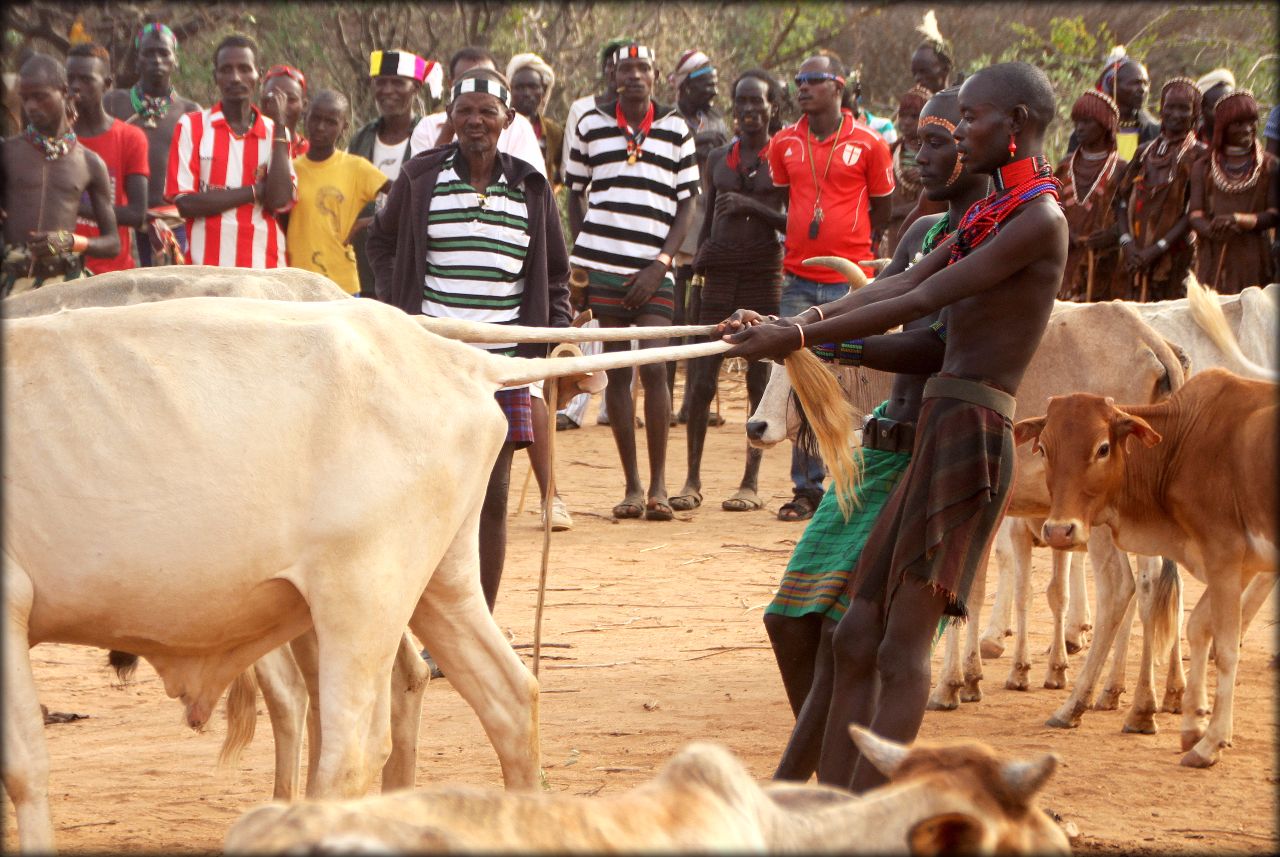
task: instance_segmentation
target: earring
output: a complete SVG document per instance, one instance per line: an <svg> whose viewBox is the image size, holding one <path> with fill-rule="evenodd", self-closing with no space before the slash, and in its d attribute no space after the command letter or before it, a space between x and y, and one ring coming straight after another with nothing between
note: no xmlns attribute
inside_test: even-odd
<svg viewBox="0 0 1280 857"><path fill-rule="evenodd" d="M1016 159L1017 147L1015 136L1011 133L1008 147L1008 151L1010 160Z"/></svg>

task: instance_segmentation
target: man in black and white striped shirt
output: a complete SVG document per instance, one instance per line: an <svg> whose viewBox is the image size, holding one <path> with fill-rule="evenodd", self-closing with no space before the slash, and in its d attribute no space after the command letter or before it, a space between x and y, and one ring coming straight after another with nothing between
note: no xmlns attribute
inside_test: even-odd
<svg viewBox="0 0 1280 857"><path fill-rule="evenodd" d="M618 47L614 55L618 100L586 112L566 134L569 154L565 180L571 191L569 217L576 239L570 263L587 276L585 302L604 326L658 326L671 323L674 307L671 263L687 232L700 183L692 134L677 108L658 105L650 99L657 72L653 50L634 43ZM626 476L626 495L613 510L614 517L672 520L664 476L671 403L663 363L639 368L645 395L645 417L651 480L646 498L640 479L636 453L633 408L629 390L630 369L611 371L606 393L610 422ZM642 342L643 347L666 345L665 339ZM607 350L626 349L626 343L609 343Z"/></svg>

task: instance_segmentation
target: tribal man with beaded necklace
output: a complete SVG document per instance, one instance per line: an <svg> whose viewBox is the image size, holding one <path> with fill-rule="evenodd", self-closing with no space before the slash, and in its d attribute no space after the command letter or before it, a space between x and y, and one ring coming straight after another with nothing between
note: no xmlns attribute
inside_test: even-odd
<svg viewBox="0 0 1280 857"><path fill-rule="evenodd" d="M83 275L83 254L110 259L121 251L108 168L97 154L80 145L72 128L74 108L69 96L65 69L56 59L35 53L19 69L17 92L28 123L22 133L3 142L3 169L7 179L0 218L4 225L5 252L0 297ZM81 198L86 192L101 234L92 238L74 234Z"/></svg>
<svg viewBox="0 0 1280 857"><path fill-rule="evenodd" d="M138 79L131 88L110 90L103 97L103 107L107 114L141 128L148 141L148 159L151 179L148 186L148 210L165 207L164 195L170 143L179 119L186 113L202 110L200 105L178 94L171 84L172 73L179 67L176 36L165 24L149 23L142 27L134 41ZM154 252L147 228L139 228L136 236L140 262L143 267L163 263ZM187 251L186 225L176 224L173 231L182 253Z"/></svg>
<svg viewBox="0 0 1280 857"><path fill-rule="evenodd" d="M1095 89L1085 91L1073 105L1071 116L1079 146L1060 163L1055 175L1063 185L1062 202L1070 233L1068 256L1059 298L1063 300L1108 300L1112 298L1112 284L1120 264L1111 200L1128 163L1119 156L1116 139L1119 117L1118 107L1111 97Z"/></svg>
<svg viewBox="0 0 1280 857"><path fill-rule="evenodd" d="M1237 294L1245 287L1270 284L1274 277L1269 232L1280 220L1276 186L1277 159L1263 150L1257 138L1258 107L1253 95L1246 90L1238 90L1222 98L1214 108L1214 132L1211 151L1194 165L1191 177L1190 224L1201 240L1196 274L1201 283L1223 294Z"/></svg>
<svg viewBox="0 0 1280 857"><path fill-rule="evenodd" d="M1188 205L1192 167L1204 149L1196 140L1194 128L1201 95L1191 79L1177 76L1164 84L1160 98L1161 135L1140 147L1125 172L1113 199L1124 270L1116 279L1112 298L1157 301L1183 297L1183 282L1194 258L1195 247L1188 239Z"/></svg>
<svg viewBox="0 0 1280 857"><path fill-rule="evenodd" d="M903 325L903 332L811 347L820 359L895 373L889 399L876 407L863 425L862 474L856 512L845 522L835 491L827 491L795 549L773 601L766 607L764 622L797 723L775 774L776 779L805 781L814 770L828 726L842 744L848 741L843 725L857 678L844 672L838 685L832 663L832 637L849 604L846 582L882 509L910 463L915 429L928 369L940 360L947 334L937 312ZM967 172L960 163L953 132L960 119L957 86L934 95L924 106L919 121L920 146L917 156L922 187L929 199L948 207L943 213L921 216L907 231L881 277L891 277L921 260L950 235L966 210L988 193L988 176Z"/></svg>
<svg viewBox="0 0 1280 857"><path fill-rule="evenodd" d="M994 177L995 192L971 206L953 233L917 264L796 317L765 324L756 314L738 311L720 326L735 347L726 356L779 358L811 344L871 336L941 310L948 337L942 353L920 351L919 373L935 372L925 384L911 462L876 523L847 585L851 603L832 640L837 686L848 685L847 706L829 721L817 774L821 782L863 791L884 782L884 777L837 734L853 721L894 740L910 743L917 735L930 689L930 649L941 617L966 617L970 585L986 561L1014 476L1013 406L1017 389L1045 330L1064 271L1069 230L1057 200L1059 186L1042 154L1045 131L1055 114L1053 89L1043 70L1016 61L984 68L966 80L959 93L960 121L954 133L965 169Z"/></svg>

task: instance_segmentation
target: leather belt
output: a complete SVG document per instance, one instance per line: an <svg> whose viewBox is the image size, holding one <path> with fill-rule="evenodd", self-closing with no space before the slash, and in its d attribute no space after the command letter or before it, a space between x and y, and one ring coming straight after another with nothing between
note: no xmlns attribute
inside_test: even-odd
<svg viewBox="0 0 1280 857"><path fill-rule="evenodd" d="M1013 422L1016 403L1015 397L984 383L967 379L934 375L926 381L923 392L923 398L950 398L964 401L993 410Z"/></svg>

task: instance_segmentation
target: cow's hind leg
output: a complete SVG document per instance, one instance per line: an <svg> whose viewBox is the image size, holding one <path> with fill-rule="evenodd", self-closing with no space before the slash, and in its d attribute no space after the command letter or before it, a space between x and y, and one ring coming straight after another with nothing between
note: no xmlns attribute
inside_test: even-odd
<svg viewBox="0 0 1280 857"><path fill-rule="evenodd" d="M975 575L968 601L970 616L965 628L965 654L963 664L963 686L960 692L960 701L965 702L976 702L982 700L981 681L983 677L980 647L980 617L985 597L986 581L986 562Z"/></svg>
<svg viewBox="0 0 1280 857"><path fill-rule="evenodd" d="M1161 711L1169 713L1180 713L1182 699L1186 685L1186 678L1182 661L1182 619L1184 612L1184 605L1182 581L1180 574L1177 581L1176 600L1176 609L1177 624L1173 629L1165 691L1161 704Z"/></svg>
<svg viewBox="0 0 1280 857"><path fill-rule="evenodd" d="M1093 710L1117 710L1120 698L1126 692L1127 664L1128 647L1139 599L1131 595L1117 629L1111 652L1112 668L1105 686L1098 693L1093 706ZM1117 551L1118 560L1126 571L1126 576L1131 585L1130 592L1136 594L1136 582L1127 554L1121 551Z"/></svg>
<svg viewBox="0 0 1280 857"><path fill-rule="evenodd" d="M1143 557L1139 559L1140 569L1137 600L1143 626L1143 645L1141 662L1135 695L1123 728L1126 733L1156 734L1157 730L1154 715L1157 709L1155 697L1154 670L1159 658L1169 650L1171 635L1178 633L1180 614L1175 613L1178 609L1179 573L1173 561L1152 557Z"/></svg>
<svg viewBox="0 0 1280 857"><path fill-rule="evenodd" d="M417 745L421 721L423 696L431 674L409 635L403 634L391 675L391 726L392 732L391 753L382 771L382 792L414 788L417 762Z"/></svg>
<svg viewBox="0 0 1280 857"><path fill-rule="evenodd" d="M1018 520L1018 525L1010 534L1012 544L1013 582L1013 604L1016 616L1016 629L1014 653L1010 667L1010 672L1005 684L1006 689L1024 691L1028 689L1030 666L1028 647L1028 613L1030 608L1032 536L1024 521Z"/></svg>
<svg viewBox="0 0 1280 857"><path fill-rule="evenodd" d="M1046 595L1053 619L1052 638L1049 651L1047 672L1043 687L1051 689L1062 689L1065 685L1069 650L1066 639L1066 618L1068 579L1074 553L1056 550L1052 552L1052 576Z"/></svg>
<svg viewBox="0 0 1280 857"><path fill-rule="evenodd" d="M49 759L43 732L44 726L29 653L28 618L35 597L30 577L6 556L4 562L5 599L3 658L3 784L15 807L20 849L25 852L50 853L55 848L48 798Z"/></svg>
<svg viewBox="0 0 1280 857"><path fill-rule="evenodd" d="M945 639L943 663L935 686L926 705L927 710L956 710L960 703L959 692L963 685L963 677L960 665L960 640L961 630L956 623L950 622L945 630L944 635Z"/></svg>
<svg viewBox="0 0 1280 857"><path fill-rule="evenodd" d="M1127 561L1114 545L1109 529L1095 526L1092 531L1088 547L1090 561L1094 571L1098 595L1098 623L1094 639L1070 695L1047 722L1050 727L1073 728L1079 725L1079 720L1098 681L1121 620L1133 597L1134 583Z"/></svg>
<svg viewBox="0 0 1280 857"><path fill-rule="evenodd" d="M1240 570L1242 560L1240 556L1207 557L1200 576L1207 584L1204 598L1208 599L1213 639L1218 642L1215 658L1218 673L1212 714L1205 732L1192 747L1187 746L1193 733L1183 732L1183 749L1187 751L1180 761L1183 766L1208 767L1217 762L1221 749L1231 746L1233 735L1233 701L1237 669L1240 653L1239 645L1243 583ZM1200 709L1189 712L1194 719L1201 715ZM1205 688L1201 674L1201 689Z"/></svg>
<svg viewBox="0 0 1280 857"><path fill-rule="evenodd" d="M1085 557L1073 551L1070 555L1069 593L1066 623L1066 649L1068 654L1075 654L1088 645L1090 633L1093 629L1086 575Z"/></svg>
<svg viewBox="0 0 1280 857"><path fill-rule="evenodd" d="M475 521L463 526L432 577L410 620L410 627L431 652L451 684L475 712L499 758L507 789L532 790L538 786L540 771L540 750L538 730L538 682L518 657L488 611L478 583Z"/></svg>
<svg viewBox="0 0 1280 857"><path fill-rule="evenodd" d="M1026 520L1006 516L997 531L994 548L998 574L996 591L991 614L981 639L981 654L984 659L995 659L1002 656L1005 648L1004 638L1012 634L1010 622L1014 569L1013 532L1019 528L1026 529Z"/></svg>
<svg viewBox="0 0 1280 857"><path fill-rule="evenodd" d="M277 800L292 800L300 795L300 765L303 733L305 729L309 702L306 683L288 645L270 651L255 663L254 672L271 720L275 751L275 777L273 798Z"/></svg>

